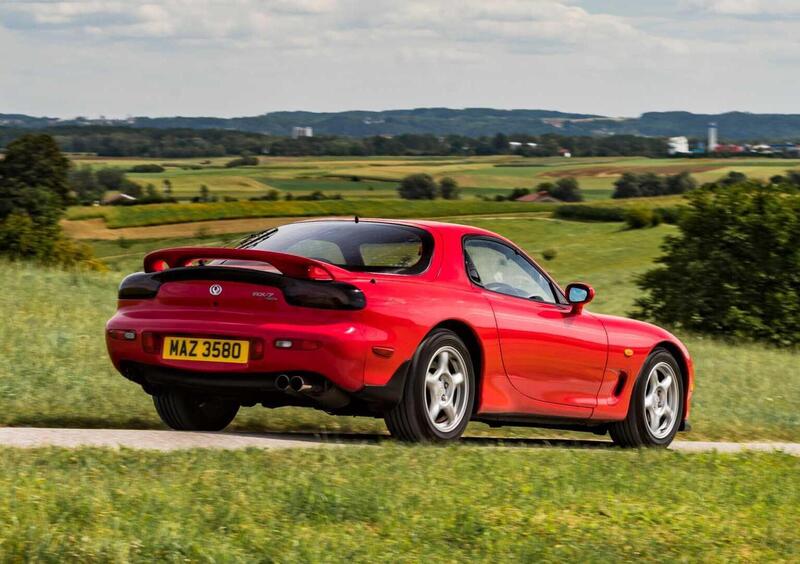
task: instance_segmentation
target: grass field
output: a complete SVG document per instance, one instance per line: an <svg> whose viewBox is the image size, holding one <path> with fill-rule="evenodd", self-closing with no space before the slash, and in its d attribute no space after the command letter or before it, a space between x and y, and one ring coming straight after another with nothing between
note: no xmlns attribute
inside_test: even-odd
<svg viewBox="0 0 800 564"><path fill-rule="evenodd" d="M113 229L211 221L230 219L324 216L347 216L397 218L430 218L435 217L516 214L551 212L563 204L466 200L451 201L445 200L417 200L413 201L394 199L375 200L359 199L355 200L245 202L229 202L182 204L159 204L139 206L95 207L72 207L67 212L67 222L102 219L106 228ZM596 200L584 205L599 207L611 207L628 208L634 207L667 208L682 205L685 201L679 196L654 197L619 200Z"/></svg>
<svg viewBox="0 0 800 564"><path fill-rule="evenodd" d="M396 199L374 200L361 199L353 200L249 202L250 201L198 204L162 204L135 206L93 207L71 208L66 216L70 220L103 218L109 228L118 228L225 219L233 219L253 217L288 217L350 215L390 218L408 217L431 217L453 215L499 214L521 212L546 211L554 209L554 204L515 202L500 202L431 200L417 200L411 201Z"/></svg>
<svg viewBox="0 0 800 564"><path fill-rule="evenodd" d="M120 427L160 427L151 402L139 388L115 373L107 358L103 338L103 323L114 311L116 286L124 273L139 269L145 251L169 245L225 243L221 238L96 243L97 251L115 270L105 274L73 274L26 265L2 265L0 281L4 288L0 302L7 321L0 326L0 424L21 425ZM692 421L695 429L685 438L800 440L800 380L797 373L798 353L751 344L732 344L682 334L697 364L697 386ZM631 307L636 294L633 276L649 268L664 236L675 229L669 226L633 231L624 230L620 224L567 222L543 218L515 219L462 218L458 220L493 229L517 241L540 260L543 249L556 249L556 259L543 263L564 284L579 278L595 285L599 295L590 310L624 315ZM314 410L247 408L236 419L234 428L256 430L320 430L366 432L386 432L382 420L328 416ZM496 430L477 424L470 426L469 434L507 436L553 436L553 432L511 428Z"/></svg>
<svg viewBox="0 0 800 564"><path fill-rule="evenodd" d="M402 447L390 446L267 452L188 451L168 454L90 450L0 450L0 557L5 561L147 562L164 561L340 562L581 561L613 562L630 561L797 561L800 556L800 458L776 454L717 455L595 450L554 450Z"/></svg>
<svg viewBox="0 0 800 564"><path fill-rule="evenodd" d="M148 159L102 158L77 155L72 158L76 164L88 164L94 167L115 166L127 169L136 164L155 163L167 168L163 173L131 174L132 179L143 184L152 183L161 188L165 179L171 181L176 198L187 199L199 195L201 185L206 184L214 195L244 199L264 194L272 188L297 195L319 190L330 194L341 193L347 198L396 198L396 185L405 175L424 171L437 178L451 176L459 182L466 196L491 195L518 187L532 188L541 182L552 181L564 176L573 176L578 179L588 200L610 198L614 181L625 171L667 174L689 171L701 182L712 181L734 170L762 180L800 166L800 160L761 158L701 159L654 159L634 157L556 158L526 158L511 156L454 158L438 157L311 158L261 157L259 166L230 168L223 167L230 158L196 159Z"/></svg>

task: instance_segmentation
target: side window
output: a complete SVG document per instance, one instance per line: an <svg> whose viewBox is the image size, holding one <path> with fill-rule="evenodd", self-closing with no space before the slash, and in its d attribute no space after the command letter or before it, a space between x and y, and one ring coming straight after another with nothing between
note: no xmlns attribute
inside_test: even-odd
<svg viewBox="0 0 800 564"><path fill-rule="evenodd" d="M511 248L501 243L484 239L468 239L465 246L468 273L474 281L489 290L504 294L550 303L558 303L548 279L526 260Z"/></svg>

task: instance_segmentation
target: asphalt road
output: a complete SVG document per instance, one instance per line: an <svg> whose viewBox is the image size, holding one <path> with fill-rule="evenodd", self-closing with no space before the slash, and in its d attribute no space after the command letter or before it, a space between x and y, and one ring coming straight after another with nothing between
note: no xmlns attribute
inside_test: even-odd
<svg viewBox="0 0 800 564"><path fill-rule="evenodd" d="M0 429L0 447L32 448L52 446L69 448L84 447L126 448L165 451L199 448L230 449L255 448L271 449L372 445L391 440L384 435L318 434L307 433L267 434L227 432L217 433L145 430L33 428L8 427ZM750 450L761 451L780 451L800 457L800 443L772 442L737 442L675 441L670 448L682 452L705 452L716 451L726 453ZM490 447L579 448L602 449L613 448L612 443L604 440L524 439L501 439L469 437L462 439L462 443L473 446Z"/></svg>

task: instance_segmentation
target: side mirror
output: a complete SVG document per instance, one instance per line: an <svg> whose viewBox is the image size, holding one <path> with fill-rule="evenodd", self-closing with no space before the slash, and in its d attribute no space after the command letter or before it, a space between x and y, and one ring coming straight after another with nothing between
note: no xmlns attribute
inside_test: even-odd
<svg viewBox="0 0 800 564"><path fill-rule="evenodd" d="M582 312L584 306L593 300L595 293L594 289L589 285L582 283L572 283L566 287L567 298L572 307L572 313L577 314Z"/></svg>

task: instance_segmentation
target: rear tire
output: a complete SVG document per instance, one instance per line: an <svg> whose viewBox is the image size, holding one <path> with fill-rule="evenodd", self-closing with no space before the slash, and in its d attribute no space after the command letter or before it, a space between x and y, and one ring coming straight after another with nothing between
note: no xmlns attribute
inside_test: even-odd
<svg viewBox="0 0 800 564"><path fill-rule="evenodd" d="M444 442L457 440L463 433L471 417L475 394L475 376L469 350L454 332L443 328L431 333L420 346L414 356L406 380L402 398L398 405L385 415L386 424L392 436L402 441L415 442Z"/></svg>
<svg viewBox="0 0 800 564"><path fill-rule="evenodd" d="M665 448L671 443L677 433L683 418L684 392L683 376L679 365L671 353L662 348L656 348L644 363L633 389L626 418L609 426L611 438L619 446L629 448L658 447Z"/></svg>
<svg viewBox="0 0 800 564"><path fill-rule="evenodd" d="M174 390L170 390L162 394L153 396L154 405L162 421L170 428L181 431L221 431L230 424L237 414L239 407L238 403L220 399L209 399Z"/></svg>

